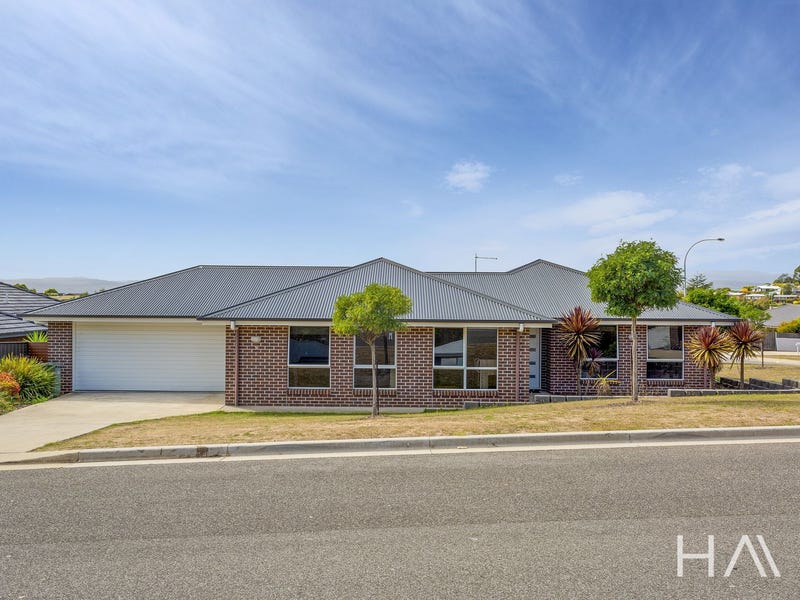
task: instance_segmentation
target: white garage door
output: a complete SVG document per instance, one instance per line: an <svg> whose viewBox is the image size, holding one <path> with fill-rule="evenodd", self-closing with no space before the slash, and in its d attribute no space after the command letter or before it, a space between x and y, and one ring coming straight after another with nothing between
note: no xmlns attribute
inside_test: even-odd
<svg viewBox="0 0 800 600"><path fill-rule="evenodd" d="M197 391L224 391L225 346L223 326L206 326L195 323L184 324L132 323L75 323L73 337L73 388L78 390Z"/></svg>

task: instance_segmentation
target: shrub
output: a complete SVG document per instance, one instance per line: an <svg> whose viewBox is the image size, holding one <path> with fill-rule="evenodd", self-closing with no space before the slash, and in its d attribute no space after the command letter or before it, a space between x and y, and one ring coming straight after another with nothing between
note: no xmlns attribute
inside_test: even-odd
<svg viewBox="0 0 800 600"><path fill-rule="evenodd" d="M55 378L55 374L49 366L36 359L22 356L9 356L0 358L0 372L9 373L18 383L20 388L19 397L23 403L31 403L52 397Z"/></svg>
<svg viewBox="0 0 800 600"><path fill-rule="evenodd" d="M9 372L0 372L0 392L12 396L18 396L20 392L20 385L14 377Z"/></svg>
<svg viewBox="0 0 800 600"><path fill-rule="evenodd" d="M795 320L782 323L777 327L777 332L782 333L800 333L800 318L795 319Z"/></svg>
<svg viewBox="0 0 800 600"><path fill-rule="evenodd" d="M48 335L46 331L35 331L28 333L25 337L25 341L32 343L44 343L48 342Z"/></svg>

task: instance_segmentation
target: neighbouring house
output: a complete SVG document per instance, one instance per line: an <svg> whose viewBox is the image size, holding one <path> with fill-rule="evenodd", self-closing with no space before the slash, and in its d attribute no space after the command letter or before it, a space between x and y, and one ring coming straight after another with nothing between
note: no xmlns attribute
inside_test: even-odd
<svg viewBox="0 0 800 600"><path fill-rule="evenodd" d="M20 341L24 339L27 334L36 331L47 331L46 325L38 324L19 316L29 311L59 304L59 301L48 296L20 289L4 282L0 282L0 341L5 342Z"/></svg>
<svg viewBox="0 0 800 600"><path fill-rule="evenodd" d="M764 341L764 349L769 351L800 352L800 334L784 333L777 333L776 328L783 323L800 319L800 305L789 304L779 306L770 308L768 311L770 317L765 323L766 333Z"/></svg>
<svg viewBox="0 0 800 600"><path fill-rule="evenodd" d="M49 326L51 360L61 364L62 390L125 390L224 391L227 404L287 407L369 406L370 402L369 351L356 338L333 334L330 327L334 300L375 282L397 286L414 301L412 312L404 317L409 327L381 341L379 380L383 406L416 408L459 407L467 401L496 402L526 402L532 390L561 394L576 394L575 372L554 329L558 316L578 305L592 310L601 322L602 373L615 377L614 394L630 393L630 321L607 315L604 306L591 301L585 273L540 259L508 272L424 272L381 258L352 267L197 266L34 311L26 316ZM669 388L706 387L706 374L686 357L684 341L703 325L734 323L737 318L682 302L673 309L644 312L637 328L639 370L644 393L663 394Z"/></svg>

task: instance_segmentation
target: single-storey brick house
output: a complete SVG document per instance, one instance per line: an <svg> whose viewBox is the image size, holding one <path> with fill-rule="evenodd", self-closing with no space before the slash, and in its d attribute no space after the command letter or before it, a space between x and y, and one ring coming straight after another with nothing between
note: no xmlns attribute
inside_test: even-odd
<svg viewBox="0 0 800 600"><path fill-rule="evenodd" d="M51 361L61 363L63 390L133 390L224 391L227 404L293 407L369 406L370 402L369 352L359 340L334 334L330 327L334 300L376 282L397 286L414 301L412 312L404 317L409 327L381 341L379 377L383 407L461 407L468 399L489 402L526 402L532 389L559 394L575 394L575 373L553 328L559 315L578 305L592 310L601 321L602 373L616 376L615 394L630 392L630 321L607 315L604 306L591 302L585 273L539 259L508 272L425 273L382 258L352 267L198 266L31 312L27 317L49 324ZM670 388L706 386L705 373L687 359L683 342L703 325L734 323L734 317L682 302L674 310L644 312L637 327L642 393L659 394Z"/></svg>

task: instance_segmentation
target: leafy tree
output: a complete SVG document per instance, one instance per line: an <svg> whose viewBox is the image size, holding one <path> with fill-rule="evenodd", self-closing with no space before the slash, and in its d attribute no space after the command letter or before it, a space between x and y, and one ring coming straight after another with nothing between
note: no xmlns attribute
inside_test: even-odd
<svg viewBox="0 0 800 600"><path fill-rule="evenodd" d="M783 295L788 295L792 294L793 288L792 283L782 283L780 293Z"/></svg>
<svg viewBox="0 0 800 600"><path fill-rule="evenodd" d="M758 327L763 327L765 322L771 317L766 310L760 307L764 304L762 301L754 302L744 300L742 301L737 301L739 306L739 311L738 316L754 323Z"/></svg>
<svg viewBox="0 0 800 600"><path fill-rule="evenodd" d="M800 265L799 265L794 269L793 274L793 282L797 284L800 284Z"/></svg>
<svg viewBox="0 0 800 600"><path fill-rule="evenodd" d="M687 347L690 356L698 366L707 370L709 376L711 389L715 388L715 376L732 347L730 336L724 331L714 326L700 328L687 342Z"/></svg>
<svg viewBox="0 0 800 600"><path fill-rule="evenodd" d="M789 283L789 284L793 282L793 276L787 273L783 273L777 277L773 282L774 285L777 285Z"/></svg>
<svg viewBox="0 0 800 600"><path fill-rule="evenodd" d="M31 292L33 293L37 293L36 289L34 288L29 288L26 284L22 283L15 283L14 286L15 287L22 290Z"/></svg>
<svg viewBox="0 0 800 600"><path fill-rule="evenodd" d="M630 318L632 323L632 402L638 402L638 377L636 325L639 317L646 309L657 308L667 309L674 307L679 299L677 289L682 281L682 271L677 265L677 260L674 254L659 247L652 241L640 241L628 242L622 241L614 252L598 260L587 273L592 301L607 303L607 312L611 315Z"/></svg>
<svg viewBox="0 0 800 600"><path fill-rule="evenodd" d="M705 275L701 273L696 275L689 279L687 283L687 291L698 289L711 289L713 286L713 282L709 282L705 276Z"/></svg>
<svg viewBox="0 0 800 600"><path fill-rule="evenodd" d="M340 335L357 336L370 347L372 370L372 416L377 417L380 411L378 388L378 368L375 342L383 335L403 329L407 326L398 317L409 313L412 308L412 301L399 288L376 283L367 284L363 291L340 297L335 301L333 316L333 331Z"/></svg>
<svg viewBox="0 0 800 600"><path fill-rule="evenodd" d="M688 291L685 300L690 303L709 308L734 316L739 316L739 312L741 303L733 297L728 295L725 291L703 288L696 288Z"/></svg>
<svg viewBox="0 0 800 600"><path fill-rule="evenodd" d="M54 288L47 288L43 293L48 296L55 296L59 295L59 292Z"/></svg>
<svg viewBox="0 0 800 600"><path fill-rule="evenodd" d="M590 310L577 306L569 312L564 314L558 319L557 334L566 347L567 356L575 363L577 386L577 394L581 396L581 374L583 363L588 357L590 348L600 342L600 336L598 329L599 321Z"/></svg>
<svg viewBox="0 0 800 600"><path fill-rule="evenodd" d="M754 357L761 348L761 343L763 339L763 331L758 328L748 321L740 321L731 326L728 331L731 342L731 353L730 355L732 362L740 362L740 388L744 389L744 369L745 359L749 357Z"/></svg>
<svg viewBox="0 0 800 600"><path fill-rule="evenodd" d="M712 309L729 315L747 319L761 326L769 319L768 313L755 303L747 300L740 300L729 295L723 290L719 289L718 290L697 288L689 291L685 299L689 302L694 304ZM764 301L759 301L762 306Z"/></svg>

